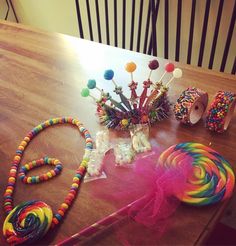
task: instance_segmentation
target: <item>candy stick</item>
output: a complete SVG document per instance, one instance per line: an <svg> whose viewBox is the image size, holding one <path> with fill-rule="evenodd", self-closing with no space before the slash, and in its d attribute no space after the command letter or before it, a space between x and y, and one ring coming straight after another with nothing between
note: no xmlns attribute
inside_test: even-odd
<svg viewBox="0 0 236 246"><path fill-rule="evenodd" d="M147 108L149 107L153 100L155 100L159 98L167 91L170 84L173 80L175 78L181 78L182 76L182 70L178 68L175 68L173 72L173 76L163 87L162 82L157 82L155 85L156 87L148 98L146 102L144 107ZM167 68L168 71L171 71L172 67L171 69Z"/></svg>
<svg viewBox="0 0 236 246"><path fill-rule="evenodd" d="M137 99L138 97L136 91L138 83L133 80L133 73L136 69L136 64L133 62L129 62L131 63L127 63L125 67L126 71L130 73L131 75L131 82L128 86L130 87L131 93L130 101L134 108L136 109L137 107Z"/></svg>
<svg viewBox="0 0 236 246"><path fill-rule="evenodd" d="M144 88L142 93L140 97L139 105L139 109L141 110L145 101L147 97L147 93L148 87L149 89L152 84L153 86L153 84L150 79L151 75L153 70L156 70L159 66L159 64L157 60L155 59L151 61L150 61L148 65L148 66L150 69L150 71L147 81L144 81L143 84L143 88Z"/></svg>
<svg viewBox="0 0 236 246"><path fill-rule="evenodd" d="M148 80L143 82L143 88L144 88L142 93L140 97L139 104L139 109L141 110L145 101L147 97L147 89L151 87L150 86L152 83L149 79Z"/></svg>
<svg viewBox="0 0 236 246"><path fill-rule="evenodd" d="M182 76L182 70L178 68L174 69L172 78L169 80L170 81L166 83L165 87L168 87L171 82L176 78L181 78Z"/></svg>
<svg viewBox="0 0 236 246"><path fill-rule="evenodd" d="M121 103L118 102L111 97L109 93L106 93L102 95L108 100L116 107L120 109L124 112L128 112L127 111L121 104Z"/></svg>
<svg viewBox="0 0 236 246"><path fill-rule="evenodd" d="M160 86L156 86L158 85L154 83L154 85L151 81L151 86L155 88L154 89L151 93L149 97L148 98L146 94L147 99L145 103L144 108L147 107L147 106L150 102L152 99L153 98L158 94L158 89L159 91ZM150 61L148 65L149 69L150 67L150 72L148 78L149 81L153 70L156 70L159 66L159 64L157 60L155 58L154 60Z"/></svg>
<svg viewBox="0 0 236 246"><path fill-rule="evenodd" d="M137 101L138 97L136 91L138 83L133 81L128 85L130 87L131 93L130 101L134 108L136 109L137 107Z"/></svg>
<svg viewBox="0 0 236 246"><path fill-rule="evenodd" d="M117 85L115 81L113 79L114 75L114 71L112 70L106 70L104 74L104 78L107 80L111 80L115 86L115 88L114 92L118 95L119 95L122 102L129 110L132 110L131 106L128 100L124 95L122 89L122 87Z"/></svg>
<svg viewBox="0 0 236 246"><path fill-rule="evenodd" d="M105 92L101 89L96 86L96 80L92 79L91 79L89 80L88 81L87 86L89 89L93 89L95 88L101 92L102 97L108 100L117 108L123 111L123 112L127 112L127 110L121 105L122 104L118 102L113 99L110 95L110 94Z"/></svg>
<svg viewBox="0 0 236 246"><path fill-rule="evenodd" d="M160 93L160 89L162 88L162 83L156 83L154 89L148 97L145 103L144 108L148 109L147 108L149 107L153 100L154 100L159 97L156 96Z"/></svg>
<svg viewBox="0 0 236 246"><path fill-rule="evenodd" d="M132 206L141 201L145 197L143 197L129 204L115 212L102 219L91 225L83 229L79 232L66 239L63 241L59 242L56 246L60 246L73 245L73 244L83 242L90 239L90 238L96 234L101 233L102 231L107 229L116 223L121 221L123 219L127 218L128 212L131 206Z"/></svg>

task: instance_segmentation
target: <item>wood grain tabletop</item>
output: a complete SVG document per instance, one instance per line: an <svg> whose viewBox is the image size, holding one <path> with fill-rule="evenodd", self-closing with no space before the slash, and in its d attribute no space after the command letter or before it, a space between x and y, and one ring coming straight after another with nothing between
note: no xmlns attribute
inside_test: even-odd
<svg viewBox="0 0 236 246"><path fill-rule="evenodd" d="M96 79L98 87L111 91L113 84L103 80L103 70L110 68L115 71L115 81L121 85L129 93L127 85L130 81L130 76L124 69L125 64L130 61L134 61L137 65L137 69L134 74L134 80L139 82L139 94L142 88L142 82L148 77L149 71L147 65L153 57L65 35L54 33L49 33L29 27L0 20L0 191L0 203L2 203L9 171L14 154L20 142L33 127L46 120L55 117L70 116L79 119L94 137L98 130L103 129L98 122L96 115L96 106L90 98L82 98L80 92L90 78ZM79 194L60 226L53 230L37 243L39 245L55 244L140 197L145 192L141 187L136 187L135 174L129 169L115 167L114 163L107 163L104 168L108 178L82 184ZM46 156L55 157L61 160L63 164L63 170L62 174L48 182L35 185L26 185L17 181L14 196L14 204L33 199L42 200L51 206L55 213L69 190L73 176L83 155L85 143L83 138L76 128L66 125L52 127L39 134L28 146L23 158L22 163ZM204 126L205 117L192 127L182 125L174 119L173 115L151 128L150 135L150 141L163 150L174 144L188 141L197 142L210 146L224 156L236 171L236 117L235 112L228 130L222 134L211 133ZM199 208L181 204L171 219L169 227L158 243L160 245L190 245L202 243L208 233L214 225L227 204L226 202L215 205ZM183 77L170 85L169 94L170 101L174 103L182 91L188 87L194 86L208 92L210 102L218 90L236 92L236 76L229 75L175 62L175 65L183 70ZM121 245L116 233L111 230L104 232L98 239L89 241L88 245ZM158 58L161 67L152 74L152 80L157 81L163 72L166 60ZM1 205L0 212L0 228L6 216ZM119 199L112 193L125 192L125 199ZM140 242L148 244L147 234L144 233ZM127 222L123 227L135 228L134 222ZM6 244L1 232L0 234L0 245ZM44 168L38 170L33 170L32 174L43 172ZM111 131L113 138L117 133ZM164 80L171 79L167 75ZM96 196L95 191L101 194ZM98 96L95 91L93 96Z"/></svg>

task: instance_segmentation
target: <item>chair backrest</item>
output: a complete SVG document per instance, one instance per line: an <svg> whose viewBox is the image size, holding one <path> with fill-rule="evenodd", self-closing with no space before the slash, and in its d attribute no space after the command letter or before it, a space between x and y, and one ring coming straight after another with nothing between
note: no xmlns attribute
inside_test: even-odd
<svg viewBox="0 0 236 246"><path fill-rule="evenodd" d="M178 61L234 74L236 69L236 61L235 56L236 52L235 31L236 1L213 0L203 0L199 1L193 0L178 0L174 1L164 0L75 0L80 37L118 47Z"/></svg>

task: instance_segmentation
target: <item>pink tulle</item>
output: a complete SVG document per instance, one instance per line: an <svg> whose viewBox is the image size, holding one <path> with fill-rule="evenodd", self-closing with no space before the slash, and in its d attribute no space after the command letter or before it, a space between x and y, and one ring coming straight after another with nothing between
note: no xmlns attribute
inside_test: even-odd
<svg viewBox="0 0 236 246"><path fill-rule="evenodd" d="M115 167L114 154L111 152L107 154L104 160L105 167L105 171L108 177L108 179L101 182L107 182L106 188L107 193L101 192L98 185L94 185L94 196L117 204L118 208L122 207L122 201L127 201L126 205L136 200L128 211L128 215L131 220L127 223L120 225L119 224L114 227L120 242L124 245L149 245L156 244L157 241L167 229L170 222L171 216L176 210L180 202L179 198L183 195L187 184L187 180L192 171L192 162L191 157L187 157L177 166L166 169L158 165L157 162L161 152L159 149L155 148L151 152L139 155L137 157L133 168L129 169L125 168L119 168ZM123 182L122 181L117 188L109 184L109 179L113 177L112 172L121 175Z"/></svg>
<svg viewBox="0 0 236 246"><path fill-rule="evenodd" d="M166 220L176 209L180 202L177 198L182 196L184 192L186 187L189 174L191 174L192 167L190 158L185 158L185 161L181 163L181 165L166 169L162 167L158 166L157 159L154 163L152 158L139 158L136 162L136 172L143 173L150 182L150 191L140 200L131 207L129 214L135 221L144 225L148 227L153 227L157 226L160 221Z"/></svg>

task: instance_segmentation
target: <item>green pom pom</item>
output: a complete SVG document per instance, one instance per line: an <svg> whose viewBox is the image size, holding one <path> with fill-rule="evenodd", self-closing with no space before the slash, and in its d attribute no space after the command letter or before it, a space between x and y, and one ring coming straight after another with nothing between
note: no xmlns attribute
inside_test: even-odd
<svg viewBox="0 0 236 246"><path fill-rule="evenodd" d="M88 79L87 87L90 89L92 89L96 88L96 80L92 79L90 79L89 81Z"/></svg>
<svg viewBox="0 0 236 246"><path fill-rule="evenodd" d="M83 88L81 92L81 96L84 97L88 97L90 93L88 88Z"/></svg>

